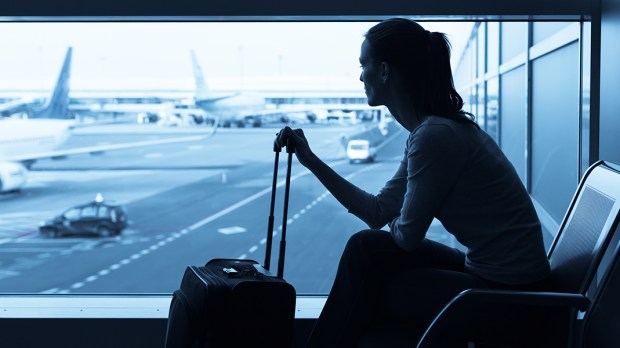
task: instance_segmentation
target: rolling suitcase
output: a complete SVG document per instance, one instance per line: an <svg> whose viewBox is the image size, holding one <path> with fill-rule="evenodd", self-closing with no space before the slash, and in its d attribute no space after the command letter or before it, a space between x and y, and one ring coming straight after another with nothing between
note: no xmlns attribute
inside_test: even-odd
<svg viewBox="0 0 620 348"><path fill-rule="evenodd" d="M279 254L277 276L269 273L273 233L275 196L280 147L274 144L275 160L270 210L267 235L265 261L263 266L253 260L219 259L210 260L205 266L188 266L185 271L180 288L174 292L170 307L165 346L166 348L205 347L291 347L296 295L294 287L283 280L283 274L286 240L286 228L293 147L286 145L288 156L285 188L283 220Z"/></svg>

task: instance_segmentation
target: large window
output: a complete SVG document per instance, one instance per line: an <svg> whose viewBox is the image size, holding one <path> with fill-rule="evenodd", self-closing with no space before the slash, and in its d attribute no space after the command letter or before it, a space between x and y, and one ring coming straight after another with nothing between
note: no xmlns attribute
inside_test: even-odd
<svg viewBox="0 0 620 348"><path fill-rule="evenodd" d="M521 179L525 182L526 178L526 129L527 101L525 85L527 78L526 72L524 67L520 67L502 75L500 79L500 99L499 99L501 118L501 127L500 132L501 146L506 155L515 168Z"/></svg>
<svg viewBox="0 0 620 348"><path fill-rule="evenodd" d="M368 108L359 74L359 47L371 22L201 22L0 23L0 43L8 54L0 56L1 167L0 202L0 293L169 293L177 288L185 267L218 257L254 259L263 263L274 154L271 149L275 133L285 125L304 128L313 150L339 173L369 192L377 192L398 166L407 135L383 107ZM547 236L552 236L588 159L589 143L589 56L582 52L590 44L588 23L466 22L422 23L429 30L447 32L452 42L455 83L465 102L465 110L475 113L482 127L500 144L534 199ZM348 212L298 162L294 162L285 275L301 294L324 294L329 291L343 247L351 234L367 227ZM349 139L368 139L376 152L373 162L350 161L346 150ZM426 237L461 247L435 220ZM275 241L280 238L282 191L276 209ZM277 242L271 264L276 265Z"/></svg>
<svg viewBox="0 0 620 348"><path fill-rule="evenodd" d="M578 44L576 42L539 58L533 62L532 101L532 194L538 197L541 204L556 221L561 221L573 195L573 191L579 178L579 69L567 69L568 66L579 66Z"/></svg>
<svg viewBox="0 0 620 348"><path fill-rule="evenodd" d="M486 110L485 122L480 122L486 131L493 136L512 163L533 198L543 225L545 238L548 244L555 234L567 208L580 176L589 163L590 141L590 98L590 24L586 22L489 22L474 29L466 47L456 67L456 83L458 90L467 91L474 84L478 85L477 110ZM476 68L478 72L486 64L487 73L483 75L479 73L475 79L471 77ZM476 51L478 63L471 64ZM486 83L486 89L480 88Z"/></svg>
<svg viewBox="0 0 620 348"><path fill-rule="evenodd" d="M286 125L304 128L313 150L334 169L368 192L377 192L398 167L407 134L394 122L385 108L368 108L359 74L359 49L365 32L373 23L346 22L76 23L2 23L0 70L1 125L15 146L2 143L0 163L13 179L4 181L0 198L0 293L84 293L170 293L178 287L185 267L215 258L248 258L263 262L273 164L272 146L276 131ZM294 162L285 275L300 293L328 293L342 249L350 235L367 227L348 212L298 163ZM429 30L448 32L458 58L473 24L469 23L424 23ZM347 158L347 141L361 138L369 140L376 151L374 162L358 163ZM457 245L438 222L433 223L427 237ZM281 237L281 188L276 207L275 241ZM277 241L271 264L276 265Z"/></svg>

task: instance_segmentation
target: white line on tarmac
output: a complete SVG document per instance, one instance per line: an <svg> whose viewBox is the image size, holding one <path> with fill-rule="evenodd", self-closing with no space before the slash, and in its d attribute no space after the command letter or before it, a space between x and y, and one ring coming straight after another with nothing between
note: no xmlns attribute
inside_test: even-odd
<svg viewBox="0 0 620 348"><path fill-rule="evenodd" d="M323 193L316 198L298 213L294 214L292 218L287 221L287 226L290 225L317 204L331 194L328 190ZM383 164L381 163L378 163L362 168L350 174L344 178L348 180L357 175L361 173L369 171ZM253 245L249 250L250 254L258 249L258 245ZM238 259L244 259L248 256L244 254L240 256L239 255ZM260 240L259 244L265 244L266 239L264 238ZM280 232L282 229L282 224L277 228ZM273 234L275 236L277 232L275 230Z"/></svg>
<svg viewBox="0 0 620 348"><path fill-rule="evenodd" d="M195 223L187 228L188 230L192 231L201 227L211 222L216 219L229 213L261 197L266 194L271 192L271 186L264 189L234 204L204 219ZM310 171L304 169L304 171L291 177L290 180L292 182L297 179L303 176L310 174ZM276 187L280 187L284 185L285 181L284 180L277 183Z"/></svg>
<svg viewBox="0 0 620 348"><path fill-rule="evenodd" d="M2 248L1 250L0 248L0 253L33 253L52 252L61 252L67 249L55 248Z"/></svg>

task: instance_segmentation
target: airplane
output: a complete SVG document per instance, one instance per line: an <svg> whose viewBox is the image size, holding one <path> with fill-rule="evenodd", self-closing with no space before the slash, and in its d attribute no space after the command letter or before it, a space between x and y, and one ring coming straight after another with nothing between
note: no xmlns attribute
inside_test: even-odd
<svg viewBox="0 0 620 348"><path fill-rule="evenodd" d="M42 109L28 116L29 119L50 120L48 124L38 122L36 126L43 127L47 126L56 127L57 124L61 128L64 126L70 125L73 121L65 121L74 118L68 111L68 100L70 73L70 68L72 56L72 47L68 47L58 80L51 97L43 107ZM31 102L31 98L22 98L11 102L3 104L0 108L3 112L10 112ZM19 125L27 124L29 122L23 122Z"/></svg>
<svg viewBox="0 0 620 348"><path fill-rule="evenodd" d="M69 93L70 70L72 55L72 47L68 47L59 76L51 97L41 110L30 115L26 118L0 118L0 193L19 190L26 184L29 169L35 161L43 159L60 159L79 154L99 154L108 151L134 148L138 147L204 140L213 135L215 131L205 134L171 138L84 147L58 150L70 137L73 129L80 126L68 108Z"/></svg>
<svg viewBox="0 0 620 348"><path fill-rule="evenodd" d="M195 99L195 104L206 111L210 115L215 116L215 122L214 127L220 126L227 127L234 125L240 127L244 127L248 118L255 117L258 112L266 109L266 100L259 93L253 92L242 92L226 95L214 95L208 87L205 80L195 52L192 49L191 56L196 88Z"/></svg>
<svg viewBox="0 0 620 348"><path fill-rule="evenodd" d="M69 46L64 60L59 77L51 97L41 110L32 114L27 119L8 118L0 119L0 192L4 192L18 189L26 183L27 175L27 169L37 158L14 158L35 147L42 152L46 152L58 147L66 141L70 130L74 125L74 121L68 111L68 96L72 48Z"/></svg>
<svg viewBox="0 0 620 348"><path fill-rule="evenodd" d="M300 105L275 108L269 108L266 99L258 92L241 91L236 93L222 95L213 93L208 87L196 54L192 49L191 57L195 83L195 105L203 109L213 120L214 126L230 127L231 126L244 127L248 125L258 127L265 123L295 123L300 124L321 121L328 121L329 113L346 111L349 116L355 116L358 111L363 112L375 110L386 111L388 109L371 107L364 105L359 106L330 104L318 105Z"/></svg>
<svg viewBox="0 0 620 348"><path fill-rule="evenodd" d="M28 105L32 103L32 98L24 97L26 98L21 98L13 100L0 104L0 117L8 117L13 114L20 112L24 112L28 110Z"/></svg>

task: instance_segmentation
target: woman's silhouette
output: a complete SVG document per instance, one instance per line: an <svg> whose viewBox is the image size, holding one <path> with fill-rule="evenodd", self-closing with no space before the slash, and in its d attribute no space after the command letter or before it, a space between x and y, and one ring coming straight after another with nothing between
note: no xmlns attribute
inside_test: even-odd
<svg viewBox="0 0 620 348"><path fill-rule="evenodd" d="M420 270L418 278L410 280L431 295L411 294L407 301L419 301L419 305L407 314L416 318L422 329L453 296L464 289L475 287L538 289L550 272L543 242L540 223L530 198L512 165L492 139L475 124L473 115L463 111L463 100L454 88L450 62L450 45L444 33L426 31L418 22L396 18L380 22L368 31L361 46L360 62L362 70L360 77L370 106L385 105L398 123L410 132L402 160L394 175L376 195L368 193L348 182L318 158L311 150L302 130L283 129L276 140L283 145L289 139L295 143L297 157L349 211L367 223L370 229L356 233L349 240L341 258L335 280L327 301L308 343L308 347L355 347L361 334L376 321L377 311L387 280L401 269ZM467 248L466 253L424 238L433 218L437 220ZM389 231L378 230L387 224Z"/></svg>

